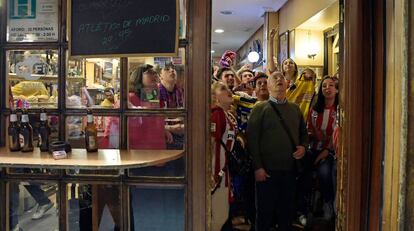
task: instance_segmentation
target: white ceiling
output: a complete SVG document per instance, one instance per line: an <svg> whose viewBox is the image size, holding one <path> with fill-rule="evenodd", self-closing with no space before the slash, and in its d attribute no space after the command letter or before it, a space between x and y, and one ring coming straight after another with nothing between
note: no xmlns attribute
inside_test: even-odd
<svg viewBox="0 0 414 231"><path fill-rule="evenodd" d="M267 11L277 11L289 0L213 0L212 13L212 48L215 52L212 56L221 56L225 50L230 50L237 51L260 27L264 22L263 14ZM225 33L219 34L214 32L214 30L219 28L223 29ZM224 15L219 12L222 11L232 11L232 15Z"/></svg>
<svg viewBox="0 0 414 231"><path fill-rule="evenodd" d="M297 29L312 30L317 30L322 31L326 29L334 26L339 23L339 1L335 2L312 17L299 26Z"/></svg>

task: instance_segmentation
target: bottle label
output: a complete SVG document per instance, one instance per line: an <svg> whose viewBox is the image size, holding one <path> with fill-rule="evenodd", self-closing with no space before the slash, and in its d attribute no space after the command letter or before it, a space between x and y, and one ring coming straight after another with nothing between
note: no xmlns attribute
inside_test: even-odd
<svg viewBox="0 0 414 231"><path fill-rule="evenodd" d="M43 121L47 121L48 117L47 119L47 114L45 113L41 113L40 116L40 120Z"/></svg>
<svg viewBox="0 0 414 231"><path fill-rule="evenodd" d="M38 146L39 148L42 144L42 137L39 133L38 138Z"/></svg>
<svg viewBox="0 0 414 231"><path fill-rule="evenodd" d="M11 114L10 117L10 122L17 122L17 115L15 114Z"/></svg>
<svg viewBox="0 0 414 231"><path fill-rule="evenodd" d="M89 136L88 140L89 138L89 147L91 148L95 148L96 146L96 140L94 136Z"/></svg>
<svg viewBox="0 0 414 231"><path fill-rule="evenodd" d="M22 116L22 120L20 120L24 123L25 122L29 122L29 118L27 114L23 114Z"/></svg>
<svg viewBox="0 0 414 231"><path fill-rule="evenodd" d="M20 146L23 147L24 147L25 142L25 138L24 138L23 134L19 134L19 138Z"/></svg>
<svg viewBox="0 0 414 231"><path fill-rule="evenodd" d="M93 121L93 115L88 114L87 117L87 121L88 123L92 123Z"/></svg>
<svg viewBox="0 0 414 231"><path fill-rule="evenodd" d="M9 135L9 147L14 147L15 145L13 140L13 136L11 135Z"/></svg>

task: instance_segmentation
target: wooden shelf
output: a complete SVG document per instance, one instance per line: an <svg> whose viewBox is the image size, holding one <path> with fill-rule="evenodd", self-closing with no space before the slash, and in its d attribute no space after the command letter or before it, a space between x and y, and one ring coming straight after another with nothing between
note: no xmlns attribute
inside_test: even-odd
<svg viewBox="0 0 414 231"><path fill-rule="evenodd" d="M39 168L62 169L88 169L92 170L109 169L122 169L146 167L163 164L170 161L178 159L183 156L184 150L129 150L107 149L101 149L94 153L89 153L84 149L73 149L66 159L55 160L52 155L46 152L40 152L40 148L35 148L33 152L28 153L18 152L10 152L8 148L0 148L0 167L27 168Z"/></svg>

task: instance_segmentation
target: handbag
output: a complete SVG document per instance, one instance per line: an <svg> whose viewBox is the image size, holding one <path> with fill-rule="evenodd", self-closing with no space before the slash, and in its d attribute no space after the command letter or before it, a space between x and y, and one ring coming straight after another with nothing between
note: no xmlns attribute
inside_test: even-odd
<svg viewBox="0 0 414 231"><path fill-rule="evenodd" d="M223 141L221 139L220 142L221 144L227 154L226 157L228 161L228 165L229 171L233 174L235 174L241 176L245 176L249 174L251 172L252 168L252 164L253 162L251 157L247 151L246 150L236 138L232 151L229 151Z"/></svg>
<svg viewBox="0 0 414 231"><path fill-rule="evenodd" d="M278 116L281 123L291 142L294 151L295 150L297 149L296 147L297 145L294 139L290 130L282 116L280 112L273 103L269 102L269 103ZM301 159L295 159L295 167L296 173L298 176L304 172L304 166ZM305 152L306 154L306 151Z"/></svg>

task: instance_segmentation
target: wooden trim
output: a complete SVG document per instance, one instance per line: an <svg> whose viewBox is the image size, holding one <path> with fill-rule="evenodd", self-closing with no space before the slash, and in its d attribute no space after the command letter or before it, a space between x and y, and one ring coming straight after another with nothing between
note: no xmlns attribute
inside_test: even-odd
<svg viewBox="0 0 414 231"><path fill-rule="evenodd" d="M408 134L407 138L408 144L407 160L406 179L413 179L414 175L414 155L413 157L414 143L412 142L414 139L414 93L413 95L414 89L414 29L414 4L411 0L408 3L408 29L409 27L408 36L408 77L409 75L408 84L408 90L409 94L408 103ZM409 181L406 186L405 217L405 230L414 230L414 186L413 181Z"/></svg>
<svg viewBox="0 0 414 231"><path fill-rule="evenodd" d="M373 117L372 140L373 143L372 148L370 180L371 179L370 185L369 212L369 223L368 230L380 230L381 223L382 195L382 181L383 177L382 172L382 165L384 149L384 122L385 118L384 113L385 91L384 93L385 87L385 40L384 27L385 23L384 14L385 1L375 1L374 6L373 19L375 20L375 24L373 26L373 63L374 67L373 74L375 81L373 81L373 88L375 89L373 93L373 111L375 116Z"/></svg>
<svg viewBox="0 0 414 231"><path fill-rule="evenodd" d="M384 203L382 223L382 230L386 231L390 230L403 230L404 226L404 207L405 187L406 183L405 176L405 167L407 151L407 125L407 107L408 103L407 98L408 93L407 88L408 79L407 70L407 44L408 0L395 0L391 1L386 1L386 18L389 19L386 23L387 59L386 64L386 78L385 133L385 150L384 161L385 165L384 174Z"/></svg>
<svg viewBox="0 0 414 231"><path fill-rule="evenodd" d="M371 147L372 111L373 74L372 55L372 34L366 32L371 31L372 19L372 1L344 0L340 5L344 7L344 18L341 13L340 19L343 24L341 49L342 53L340 72L340 107L340 116L342 130L341 137L341 153L338 165L339 212L338 221L338 230L366 230L368 222L367 214L369 206L369 184Z"/></svg>
<svg viewBox="0 0 414 231"><path fill-rule="evenodd" d="M192 230L203 231L208 229L208 208L207 167L209 152L209 122L210 112L209 108L210 90L208 86L210 85L210 59L210 55L211 31L211 0L199 0L195 1L189 1L189 36L188 69L189 73L187 81L188 91L188 161L189 165L188 172L188 177L189 185L187 194L188 196L188 205L187 230Z"/></svg>

